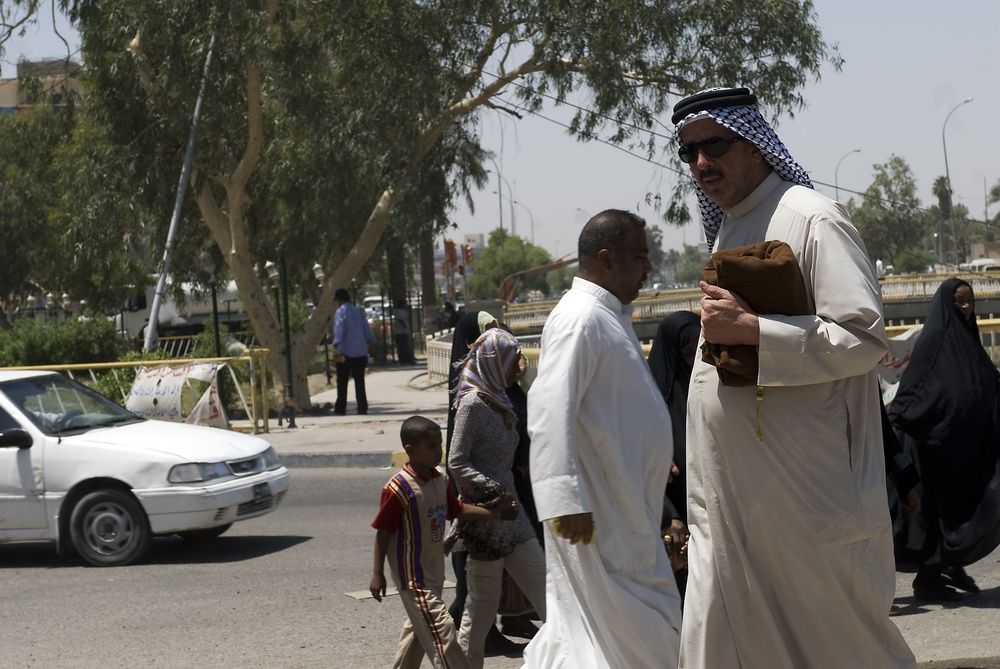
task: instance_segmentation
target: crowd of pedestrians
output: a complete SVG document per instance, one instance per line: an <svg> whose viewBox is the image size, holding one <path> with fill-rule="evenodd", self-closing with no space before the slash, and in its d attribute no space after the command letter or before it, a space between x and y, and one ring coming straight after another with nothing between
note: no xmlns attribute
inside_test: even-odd
<svg viewBox="0 0 1000 669"><path fill-rule="evenodd" d="M545 321L538 370L524 403L515 399L522 355L516 338L487 312L468 312L456 322L446 451L440 438L401 435L412 463L387 484L378 518L372 595L384 594L383 562L396 554L395 576L409 616L394 667L419 667L416 639L435 666L482 667L508 578L541 624L522 651L526 669L881 669L916 668L915 658L892 620L896 568L915 571L914 597L941 601L979 590L963 568L1000 546L1000 461L998 457L998 372L979 340L971 285L956 278L942 284L891 405L882 405L875 366L887 351L877 270L843 206L818 193L757 108L757 98L746 88L707 90L678 102L673 117L680 160L688 163L712 257L702 274L700 313L673 313L660 326L647 361L632 326L632 304L651 271L645 222L634 213L610 208L591 218L578 236L579 275ZM405 575L402 566L429 562L428 572L437 575L450 549L459 586L449 615L444 612L437 578L421 583ZM449 476L443 481L436 467L445 460Z"/></svg>

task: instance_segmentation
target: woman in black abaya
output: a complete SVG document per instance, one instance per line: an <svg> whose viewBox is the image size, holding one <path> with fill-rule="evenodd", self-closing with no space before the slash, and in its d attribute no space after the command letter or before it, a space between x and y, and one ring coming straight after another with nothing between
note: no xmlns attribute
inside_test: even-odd
<svg viewBox="0 0 1000 669"><path fill-rule="evenodd" d="M962 568L986 556L1000 544L1000 465L998 461L997 398L999 373L981 343L976 319L974 294L968 282L955 278L943 282L934 296L928 316L888 412L891 424L902 433L903 448L913 456L922 481L920 513L911 515L901 508L895 509L894 536L897 567L904 571L917 570L913 586L915 598L931 600L953 600L961 597L953 588L976 593L980 589Z"/></svg>
<svg viewBox="0 0 1000 669"><path fill-rule="evenodd" d="M687 311L678 311L667 316L660 322L652 344L648 360L650 370L662 394L671 418L674 453L673 459L678 472L666 487L661 528L672 537L671 543L678 551L687 539L686 464L686 407L691 374L700 334L700 319L697 314ZM680 595L684 595L686 583L687 570L682 568L674 572Z"/></svg>

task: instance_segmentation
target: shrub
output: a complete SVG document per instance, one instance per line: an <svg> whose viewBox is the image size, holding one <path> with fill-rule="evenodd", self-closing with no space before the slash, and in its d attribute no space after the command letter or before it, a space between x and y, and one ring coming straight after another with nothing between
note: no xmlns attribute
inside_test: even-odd
<svg viewBox="0 0 1000 669"><path fill-rule="evenodd" d="M87 315L79 318L73 318L63 323L27 318L16 319L13 329L0 331L0 366L34 366L112 362L118 359L123 350L122 341L112 322L102 316Z"/></svg>

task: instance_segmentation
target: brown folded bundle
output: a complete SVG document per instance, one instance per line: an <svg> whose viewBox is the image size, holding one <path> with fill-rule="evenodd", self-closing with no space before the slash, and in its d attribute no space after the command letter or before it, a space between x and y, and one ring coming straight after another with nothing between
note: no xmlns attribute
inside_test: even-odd
<svg viewBox="0 0 1000 669"><path fill-rule="evenodd" d="M774 240L715 252L701 271L705 281L735 293L742 297L754 311L761 314L803 315L809 313L806 287L795 256L787 243ZM716 366L722 385L741 386L756 385L759 361L757 347L750 345L716 345L705 341L702 347L702 361Z"/></svg>

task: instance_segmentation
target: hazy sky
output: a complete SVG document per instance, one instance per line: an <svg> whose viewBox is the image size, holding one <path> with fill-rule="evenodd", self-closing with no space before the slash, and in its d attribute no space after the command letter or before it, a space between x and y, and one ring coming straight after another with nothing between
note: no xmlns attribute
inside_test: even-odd
<svg viewBox="0 0 1000 669"><path fill-rule="evenodd" d="M803 90L808 106L793 119L779 119L777 132L797 161L810 173L818 189L832 197L837 183L843 201L870 186L874 165L886 162L893 153L903 158L914 172L922 205L935 204L931 189L934 180L946 173L941 131L950 111L969 96L974 100L953 111L946 128L948 166L956 203L964 204L975 219L984 217L985 190L1000 182L1000 90L997 71L1000 66L1000 2L993 0L814 0L818 22L827 43L837 45L846 62L839 73L826 66L818 83L811 83ZM511 227L511 193L517 234L559 255L574 251L579 231L588 216L608 207L632 209L656 224L656 214L645 200L658 192L666 198L677 179L686 177L599 142L580 143L568 137L561 126L536 116L517 121L493 111L485 113L482 124L485 146L494 151L503 179L502 215L504 227ZM463 207L454 214L456 240L469 233L487 233L498 226L501 209L495 175L475 199L475 215ZM49 27L31 31L24 39L8 43L2 76L11 77L18 57L36 58L66 55ZM697 223L678 230L661 224L667 249L696 243L701 234ZM549 118L567 118L563 111L548 109L542 113ZM753 86L753 82L717 82L721 85ZM987 212L993 217L1000 205L992 205ZM660 121L669 127L669 113Z"/></svg>

